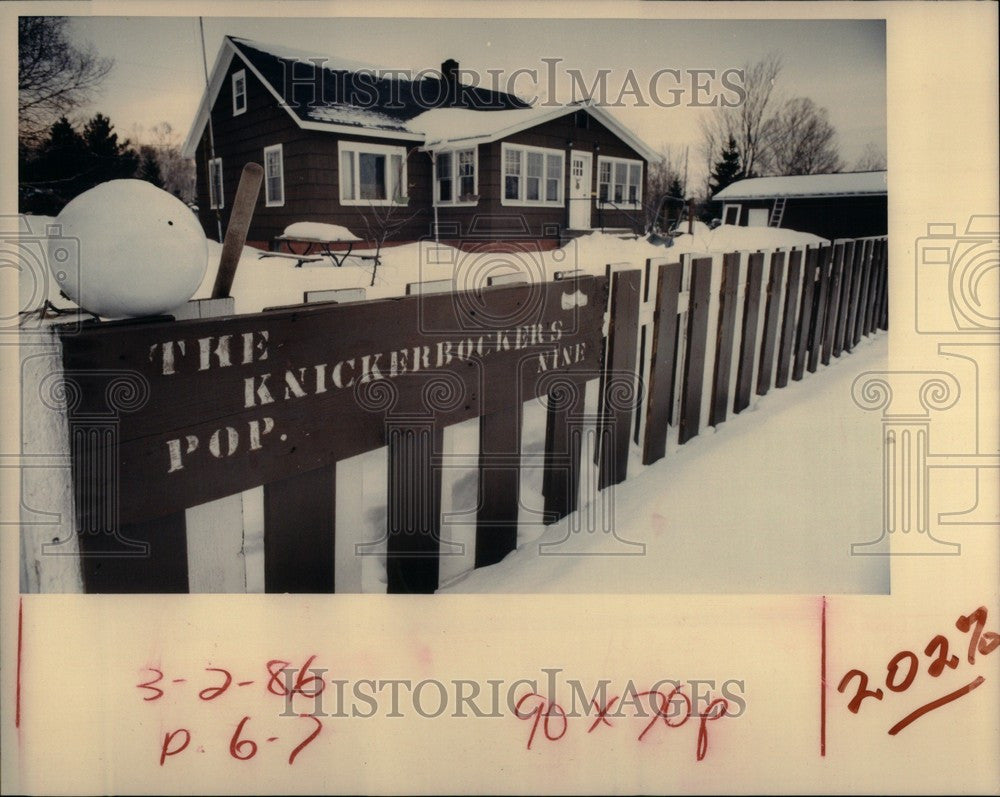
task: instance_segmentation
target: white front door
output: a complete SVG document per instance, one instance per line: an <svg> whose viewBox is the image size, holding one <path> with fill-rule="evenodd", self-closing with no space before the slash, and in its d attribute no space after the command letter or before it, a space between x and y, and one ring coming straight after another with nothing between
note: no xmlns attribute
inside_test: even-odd
<svg viewBox="0 0 1000 797"><path fill-rule="evenodd" d="M592 154L573 151L570 158L570 171L568 196L569 208L569 229L580 230L591 229L592 185L593 174L592 169Z"/></svg>

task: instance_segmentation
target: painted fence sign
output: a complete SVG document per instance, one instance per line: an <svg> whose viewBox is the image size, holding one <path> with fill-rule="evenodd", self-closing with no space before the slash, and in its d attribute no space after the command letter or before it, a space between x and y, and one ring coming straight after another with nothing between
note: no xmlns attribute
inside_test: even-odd
<svg viewBox="0 0 1000 797"><path fill-rule="evenodd" d="M296 307L223 318L99 324L62 337L65 376L74 386L70 412L71 444L82 548L94 537L107 546L107 532L120 528L124 539L142 540L145 535L134 525L163 518L204 502L311 473L312 488L292 502L297 507L315 491L318 471L340 460L396 442L394 429L424 429L434 438L448 424L507 410L538 395L540 381L552 373L588 372L596 376L600 363L602 322L608 299L608 279L583 276L571 282L497 287L469 293L423 295L347 304ZM161 549L165 533L162 519L155 535ZM269 507L285 503L272 489ZM300 492L294 483L286 483L288 496Z"/></svg>

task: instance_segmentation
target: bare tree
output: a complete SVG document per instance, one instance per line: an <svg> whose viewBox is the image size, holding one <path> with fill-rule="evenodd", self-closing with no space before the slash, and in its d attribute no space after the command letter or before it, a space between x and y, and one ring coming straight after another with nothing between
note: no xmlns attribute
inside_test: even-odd
<svg viewBox="0 0 1000 797"><path fill-rule="evenodd" d="M702 133L702 152L710 168L731 136L736 142L745 176L753 176L767 171L769 126L772 121L771 111L777 103L775 87L782 68L781 57L774 52L759 61L745 64L743 68L745 97L743 102L736 107L720 106L700 122Z"/></svg>
<svg viewBox="0 0 1000 797"><path fill-rule="evenodd" d="M143 125L135 124L131 129L132 138L153 150L162 176L163 188L186 202L194 201L195 195L195 164L193 159L182 157L180 138L169 122L164 121L147 130Z"/></svg>
<svg viewBox="0 0 1000 797"><path fill-rule="evenodd" d="M781 106L767 125L767 148L770 168L773 173L783 175L821 174L840 171L843 167L838 148L836 130L829 121L827 109L818 106L809 98L797 97L789 100Z"/></svg>
<svg viewBox="0 0 1000 797"><path fill-rule="evenodd" d="M113 59L99 57L91 46L74 44L67 31L68 17L18 17L18 91L19 137L23 145L29 146L38 143L56 120L88 102L113 66Z"/></svg>
<svg viewBox="0 0 1000 797"><path fill-rule="evenodd" d="M402 158L393 183L393 193L388 204L370 203L366 211L361 214L362 222L365 228L365 238L376 245L370 285L374 287L383 245L398 234L421 213L421 209L413 210L408 207L409 198L407 194L409 186L404 186L403 179L405 164L416 148L407 151L406 157Z"/></svg>
<svg viewBox="0 0 1000 797"><path fill-rule="evenodd" d="M649 163L644 197L642 204L642 226L646 232L652 230L660 219L657 218L664 197L669 195L682 199L686 189L683 182L683 158L675 153L671 146L667 145L660 149L660 161Z"/></svg>
<svg viewBox="0 0 1000 797"><path fill-rule="evenodd" d="M887 167L887 161L885 149L874 142L869 142L865 148L861 155L855 163L854 168L857 171L884 171Z"/></svg>

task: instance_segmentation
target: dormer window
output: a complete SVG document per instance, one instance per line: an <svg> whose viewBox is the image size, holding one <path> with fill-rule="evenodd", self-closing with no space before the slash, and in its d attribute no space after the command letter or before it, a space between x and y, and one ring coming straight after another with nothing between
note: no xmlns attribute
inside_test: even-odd
<svg viewBox="0 0 1000 797"><path fill-rule="evenodd" d="M247 107L246 86L246 79L245 70L241 69L232 75L233 116L239 115L245 112Z"/></svg>

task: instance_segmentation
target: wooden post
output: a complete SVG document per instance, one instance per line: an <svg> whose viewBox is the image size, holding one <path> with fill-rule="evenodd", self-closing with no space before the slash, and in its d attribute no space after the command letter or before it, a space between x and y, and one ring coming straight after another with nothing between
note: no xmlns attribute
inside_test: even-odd
<svg viewBox="0 0 1000 797"><path fill-rule="evenodd" d="M610 302L610 316L603 384L603 398L600 415L601 441L598 489L619 483L626 478L633 412L636 401L636 351L641 283L641 272L636 270L614 272Z"/></svg>
<svg viewBox="0 0 1000 797"><path fill-rule="evenodd" d="M841 276L844 259L844 243L835 243L833 249L833 253L829 276L829 288L822 346L821 362L825 365L829 365L833 351L840 305L841 287Z"/></svg>
<svg viewBox="0 0 1000 797"><path fill-rule="evenodd" d="M797 382L803 378L806 365L814 302L817 264L819 251L813 248L806 251L800 309L797 326L796 349L792 377Z"/></svg>
<svg viewBox="0 0 1000 797"><path fill-rule="evenodd" d="M582 417L585 399L586 381L582 378L574 379L567 376L555 384L548 392L544 465L542 491L544 499L545 524L554 523L578 509L583 439Z"/></svg>
<svg viewBox="0 0 1000 797"><path fill-rule="evenodd" d="M247 163L243 169L233 204L220 258L219 267L213 289L212 298L221 298L229 296L253 215L263 177L263 168L258 163Z"/></svg>
<svg viewBox="0 0 1000 797"><path fill-rule="evenodd" d="M756 252L749 255L741 339L736 387L733 405L733 413L739 413L749 406L752 391L753 369L756 351L756 336L760 313L764 258L764 253Z"/></svg>
<svg viewBox="0 0 1000 797"><path fill-rule="evenodd" d="M678 263L659 266L653 325L653 336L645 431L643 447L643 465L649 465L665 456L668 427L674 392L674 379L677 358L678 306L682 275L682 265Z"/></svg>
<svg viewBox="0 0 1000 797"><path fill-rule="evenodd" d="M487 566L501 561L517 544L520 474L521 436L521 404L516 395L504 395L507 400L507 407L482 416L480 420L479 495L476 538L475 567Z"/></svg>
<svg viewBox="0 0 1000 797"><path fill-rule="evenodd" d="M389 417L387 430L389 464L388 469L387 516L388 541L387 558L387 592L392 593L433 593L439 586L441 472L433 458L443 450L443 432L430 417L395 418Z"/></svg>
<svg viewBox="0 0 1000 797"><path fill-rule="evenodd" d="M722 271L722 282L718 318L711 401L708 425L717 426L726 420L729 401L729 391L735 333L735 319L739 281L741 255L737 253L728 253L723 256Z"/></svg>
<svg viewBox="0 0 1000 797"><path fill-rule="evenodd" d="M794 249L789 256L789 267L785 294L778 362L776 371L775 384L778 389L787 386L790 372L792 352L796 341L796 315L799 302L800 286L802 270L802 250Z"/></svg>
<svg viewBox="0 0 1000 797"><path fill-rule="evenodd" d="M711 258L697 258L691 262L691 281L687 341L685 355L678 442L683 444L698 434L700 421L702 388L704 377L711 281L713 263Z"/></svg>
<svg viewBox="0 0 1000 797"><path fill-rule="evenodd" d="M844 349L847 320L850 310L850 298L853 280L855 241L851 240L844 243L841 274L841 288L835 335L832 352L833 356L839 357Z"/></svg>
<svg viewBox="0 0 1000 797"><path fill-rule="evenodd" d="M269 483L264 485L264 521L265 591L269 593L331 593L335 591L334 573L336 465L329 465Z"/></svg>
<svg viewBox="0 0 1000 797"><path fill-rule="evenodd" d="M853 338L853 345L859 343L864 333L865 316L872 268L875 241L871 240L865 242L865 247L861 265L861 277L860 281Z"/></svg>
<svg viewBox="0 0 1000 797"><path fill-rule="evenodd" d="M809 348L807 368L811 374L817 370L823 346L827 309L829 295L830 269L832 250L830 246L823 246L819 248L818 263L818 274L817 287L818 293L811 321L811 330L809 336Z"/></svg>
<svg viewBox="0 0 1000 797"><path fill-rule="evenodd" d="M766 306L756 391L757 395L766 395L770 388L773 376L775 356L778 344L780 300L785 269L785 252L774 252L771 257L771 268L766 293Z"/></svg>

